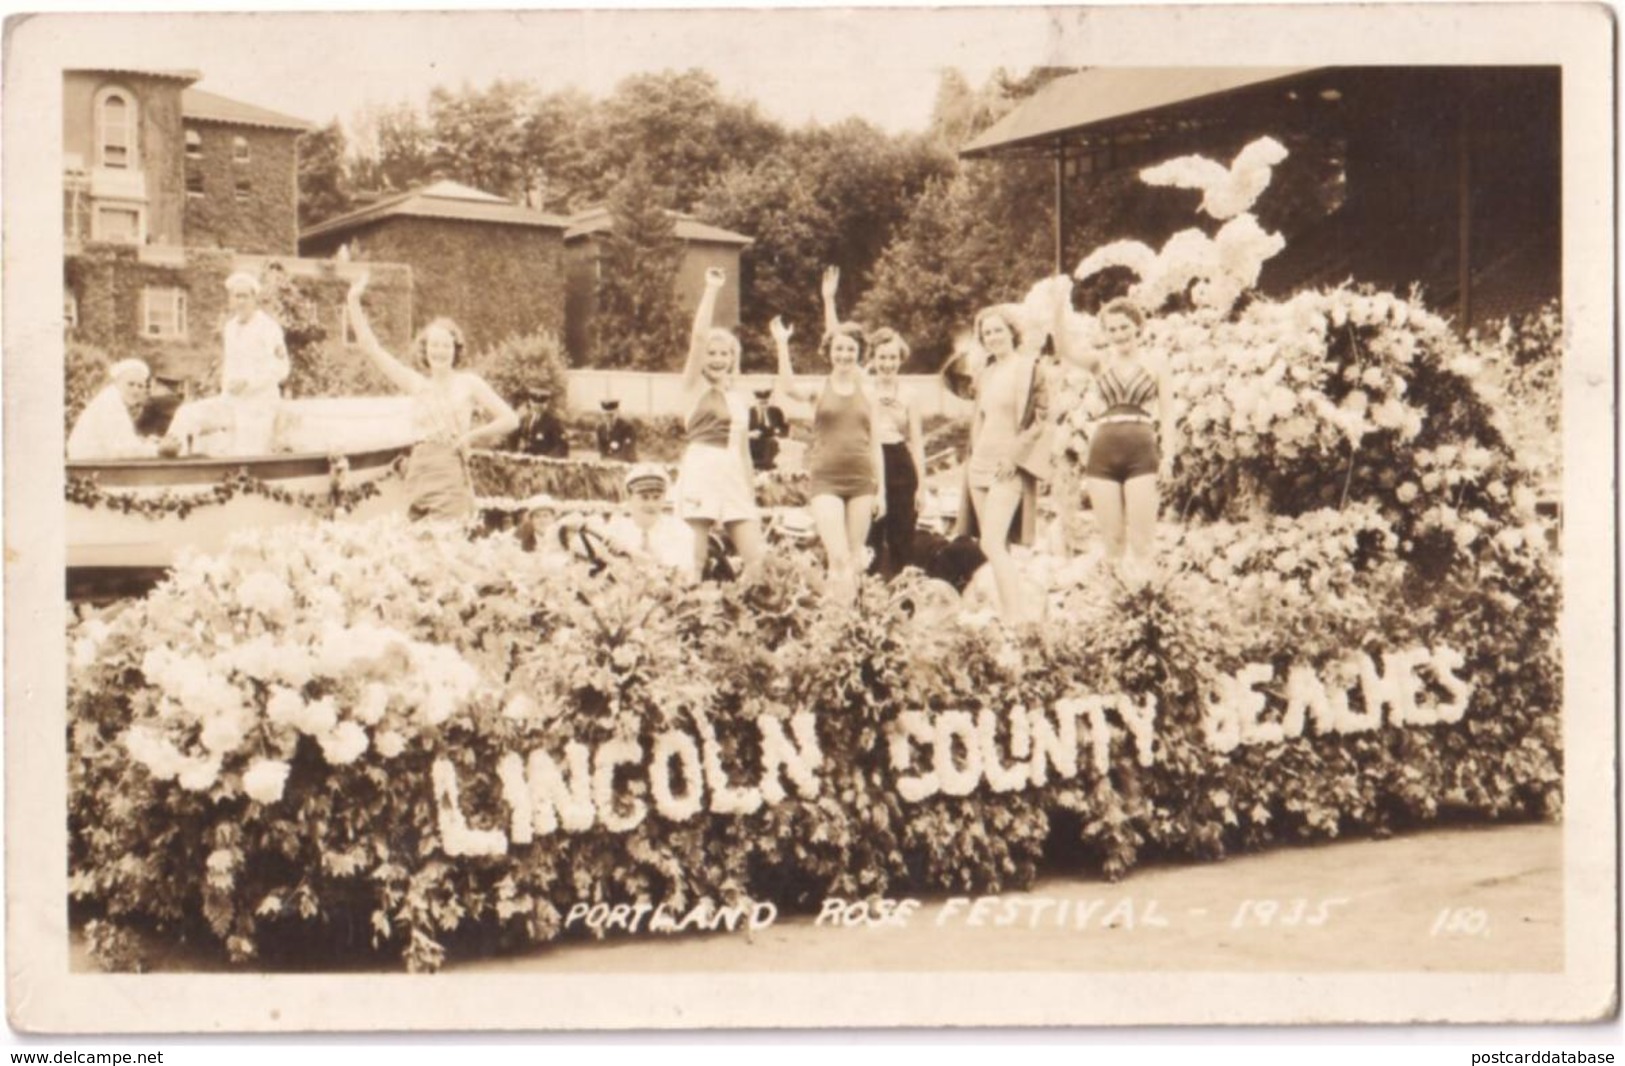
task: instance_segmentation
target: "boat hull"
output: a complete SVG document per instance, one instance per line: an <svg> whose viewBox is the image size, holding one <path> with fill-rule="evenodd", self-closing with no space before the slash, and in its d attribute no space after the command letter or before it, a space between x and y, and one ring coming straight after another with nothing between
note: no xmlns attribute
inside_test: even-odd
<svg viewBox="0 0 1625 1066"><path fill-rule="evenodd" d="M153 459L67 464L68 478L90 478L109 496L129 497L133 504L167 495L173 500L195 495L201 503L183 516L176 512L152 515L100 503L91 505L70 499L66 505L67 566L71 569L159 568L171 566L183 548L207 552L222 548L228 536L238 530L314 523L326 519L322 508L243 491L222 503L209 499L223 482L242 471L268 487L311 499L326 499L333 486L332 460L325 453L230 459ZM349 488L372 483L376 491L333 517L338 520L361 520L406 510L406 487L395 466L409 448L398 446L348 454L341 484Z"/></svg>

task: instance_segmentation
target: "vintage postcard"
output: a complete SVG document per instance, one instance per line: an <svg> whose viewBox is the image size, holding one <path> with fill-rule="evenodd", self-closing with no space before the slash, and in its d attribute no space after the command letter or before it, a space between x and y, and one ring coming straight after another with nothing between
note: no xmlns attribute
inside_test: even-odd
<svg viewBox="0 0 1625 1066"><path fill-rule="evenodd" d="M1594 1022L1618 1011L1613 30L1602 6L1432 4L1289 7L956 7L11 16L4 61L7 1013L24 1033Z"/></svg>

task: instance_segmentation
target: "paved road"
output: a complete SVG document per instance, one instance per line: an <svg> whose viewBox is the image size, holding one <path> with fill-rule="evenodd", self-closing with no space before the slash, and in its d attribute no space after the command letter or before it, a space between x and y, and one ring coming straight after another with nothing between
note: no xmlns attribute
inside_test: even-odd
<svg viewBox="0 0 1625 1066"><path fill-rule="evenodd" d="M1024 971L1454 971L1551 972L1563 969L1561 827L1555 824L1430 831L1403 837L1278 850L1213 864L1138 870L1121 884L1049 877L1029 892L1009 893L987 902L938 896L920 900L902 924L841 924L808 916L783 917L751 934L679 935L608 933L602 941L576 939L518 956L453 965L453 972L706 972L964 969Z"/></svg>

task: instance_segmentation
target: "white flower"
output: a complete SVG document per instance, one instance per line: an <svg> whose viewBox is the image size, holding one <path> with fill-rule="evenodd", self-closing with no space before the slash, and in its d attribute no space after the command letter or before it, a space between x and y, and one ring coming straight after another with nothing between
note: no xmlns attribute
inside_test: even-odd
<svg viewBox="0 0 1625 1066"><path fill-rule="evenodd" d="M394 758L404 751L406 744L405 738L399 732L392 730L386 730L377 734L374 739L374 747L384 758Z"/></svg>
<svg viewBox="0 0 1625 1066"><path fill-rule="evenodd" d="M242 606L272 619L280 619L293 608L293 591L282 579L264 571L251 573L237 585L236 592L238 601Z"/></svg>
<svg viewBox="0 0 1625 1066"><path fill-rule="evenodd" d="M211 715L204 720L200 734L200 741L205 749L218 755L230 753L241 745L246 736L247 724L243 710L239 708Z"/></svg>
<svg viewBox="0 0 1625 1066"><path fill-rule="evenodd" d="M338 721L338 709L332 697L328 696L308 703L293 724L302 732L313 737L320 738L333 731Z"/></svg>
<svg viewBox="0 0 1625 1066"><path fill-rule="evenodd" d="M147 768L154 777L160 780L172 780L186 764L186 759L166 736L149 726L134 726L126 732L124 739L125 746L134 760Z"/></svg>
<svg viewBox="0 0 1625 1066"><path fill-rule="evenodd" d="M282 798L290 769L286 761L255 758L243 773L243 790L250 798L262 804L275 803Z"/></svg>
<svg viewBox="0 0 1625 1066"><path fill-rule="evenodd" d="M1413 501L1417 497L1419 490L1415 483L1407 481L1398 487L1396 491L1396 496L1399 501L1407 504Z"/></svg>
<svg viewBox="0 0 1625 1066"><path fill-rule="evenodd" d="M185 789L197 792L206 791L214 785L218 778L221 762L219 756L213 756L193 758L185 761L177 776L178 783Z"/></svg>
<svg viewBox="0 0 1625 1066"><path fill-rule="evenodd" d="M306 705L304 698L297 692L285 687L279 686L274 688L266 705L266 713L270 721L279 725L294 727L303 718Z"/></svg>
<svg viewBox="0 0 1625 1066"><path fill-rule="evenodd" d="M318 737L326 761L333 765L348 765L360 757L366 750L369 744L367 734L361 726L352 721L345 721L336 726L332 731Z"/></svg>
<svg viewBox="0 0 1625 1066"><path fill-rule="evenodd" d="M352 710L352 716L358 721L367 725L374 725L381 721L386 711L389 698L389 689L380 682L369 682L363 688L360 699Z"/></svg>

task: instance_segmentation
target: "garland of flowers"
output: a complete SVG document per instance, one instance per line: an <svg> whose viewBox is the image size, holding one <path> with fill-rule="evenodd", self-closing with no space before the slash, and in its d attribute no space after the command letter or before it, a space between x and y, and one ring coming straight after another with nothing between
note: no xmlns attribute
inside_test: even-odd
<svg viewBox="0 0 1625 1066"><path fill-rule="evenodd" d="M210 487L185 491L166 489L156 494L108 490L101 487L96 476L68 475L65 487L66 502L90 508L102 508L154 520L172 516L184 519L195 511L224 505L241 496L257 496L274 502L303 508L327 518L350 511L359 504L380 494L379 482L399 475L401 466L399 460L381 477L348 485L348 461L342 457L331 457L330 461L330 487L326 493L298 491L276 486L250 474L245 466L227 475Z"/></svg>

